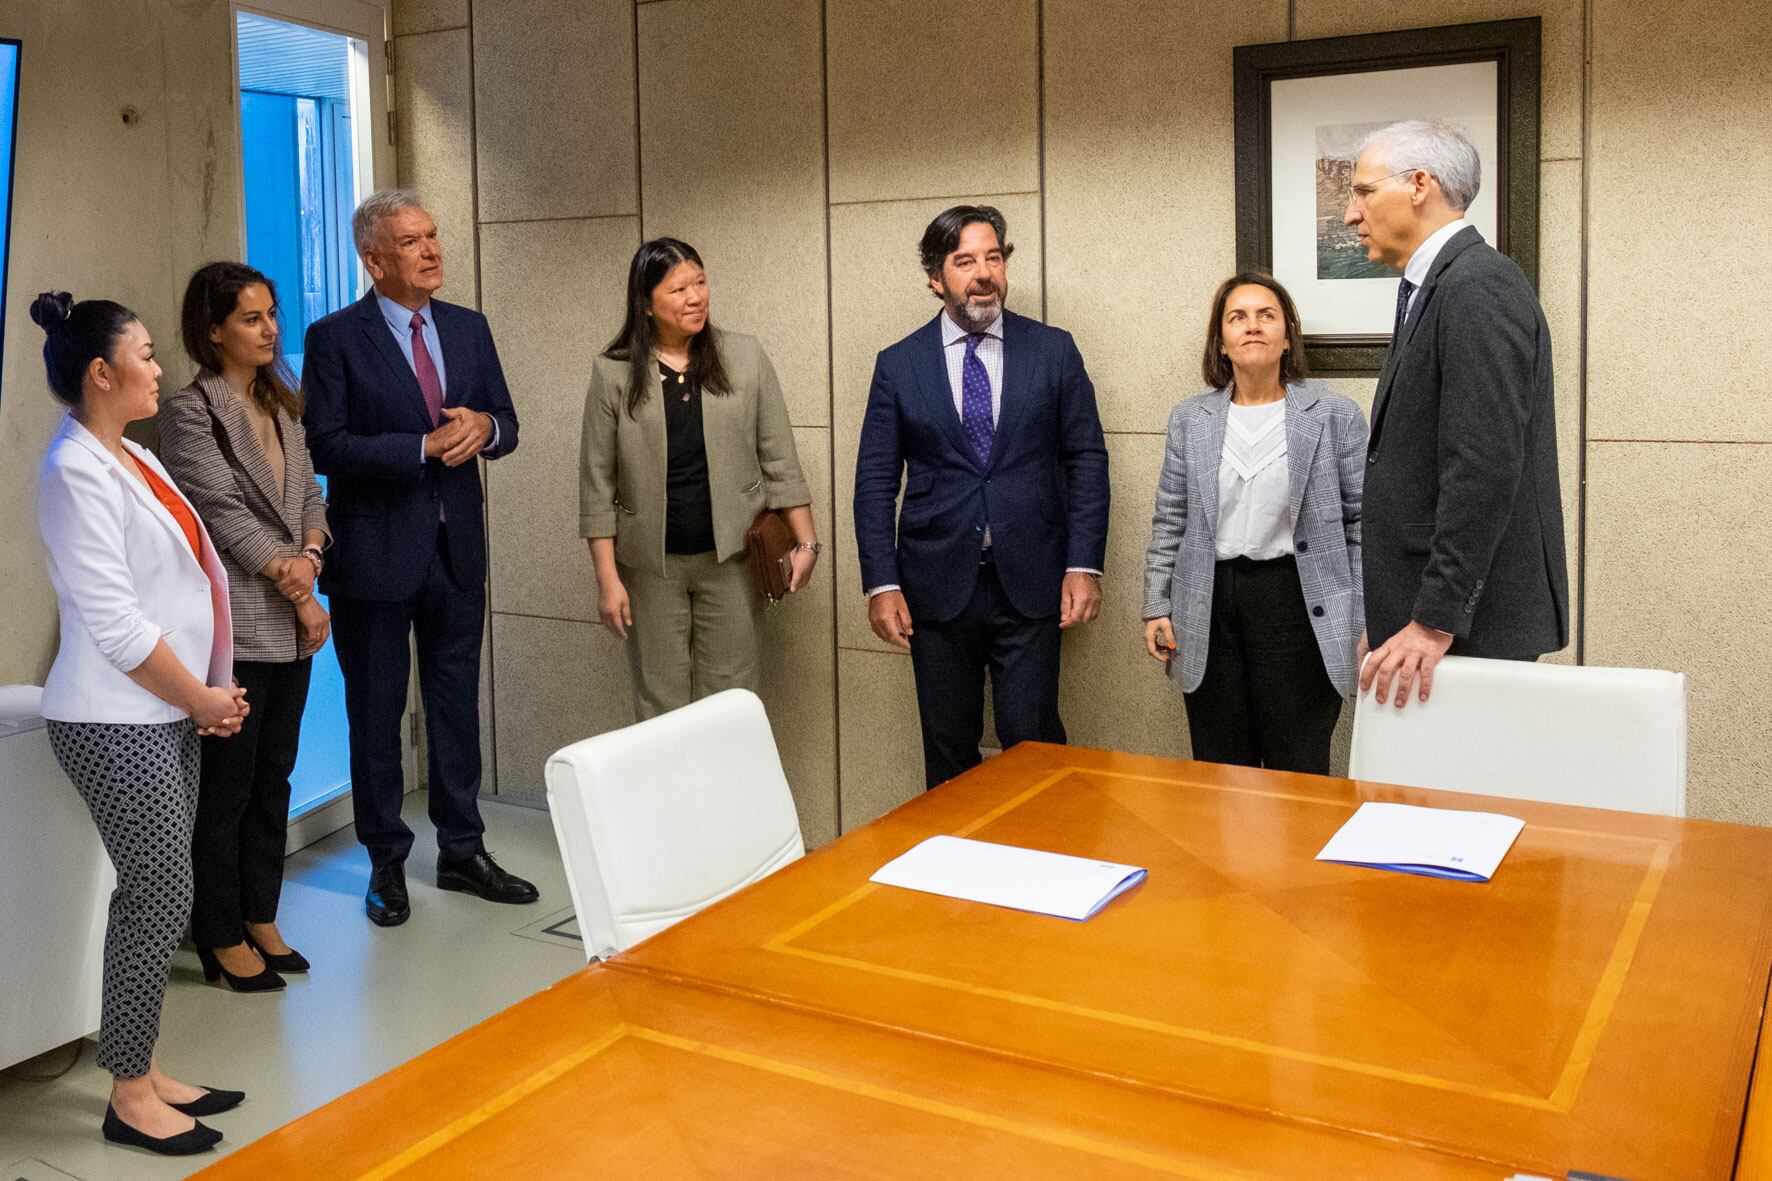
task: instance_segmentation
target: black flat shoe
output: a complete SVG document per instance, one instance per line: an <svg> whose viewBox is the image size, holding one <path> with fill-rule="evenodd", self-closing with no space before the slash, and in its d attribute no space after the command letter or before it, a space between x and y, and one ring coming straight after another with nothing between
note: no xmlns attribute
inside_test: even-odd
<svg viewBox="0 0 1772 1181"><path fill-rule="evenodd" d="M212 950L199 948L197 953L203 968L204 979L210 983L222 979L228 988L237 993L252 993L278 991L286 988L286 981L268 966L261 972L249 977L236 975L223 968Z"/></svg>
<svg viewBox="0 0 1772 1181"><path fill-rule="evenodd" d="M368 919L380 926L390 927L402 924L410 917L410 907L402 863L397 862L385 865L373 866L365 899L365 908Z"/></svg>
<svg viewBox="0 0 1772 1181"><path fill-rule="evenodd" d="M116 1113L112 1106L108 1105L102 1128L103 1138L111 1143L143 1149L159 1155L174 1156L192 1155L210 1150L223 1138L221 1133L199 1122L191 1129L171 1137L157 1138L150 1136L127 1124Z"/></svg>
<svg viewBox="0 0 1772 1181"><path fill-rule="evenodd" d="M482 851L467 860L456 862L439 861L437 871L437 886L441 889L473 893L485 900L508 904L527 904L538 900L539 893L534 885L500 868L488 853Z"/></svg>
<svg viewBox="0 0 1772 1181"><path fill-rule="evenodd" d="M309 972L311 966L308 960L293 948L289 953L279 954L271 953L264 949L250 933L245 932L245 941L260 954L268 969L283 974L297 974Z"/></svg>
<svg viewBox="0 0 1772 1181"><path fill-rule="evenodd" d="M230 1110L240 1105L246 1096L244 1092L204 1087L205 1094L194 1100L182 1103L170 1103L169 1106L182 1113L196 1117L211 1116Z"/></svg>

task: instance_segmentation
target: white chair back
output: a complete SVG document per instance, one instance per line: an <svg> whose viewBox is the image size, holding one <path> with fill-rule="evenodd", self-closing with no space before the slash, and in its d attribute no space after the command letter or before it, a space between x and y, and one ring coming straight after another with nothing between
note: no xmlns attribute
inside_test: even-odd
<svg viewBox="0 0 1772 1181"><path fill-rule="evenodd" d="M735 688L647 721L577 742L552 754L545 767L548 800L588 959L602 958L627 948L804 855L804 845L793 800L762 704L753 693Z"/></svg>
<svg viewBox="0 0 1772 1181"><path fill-rule="evenodd" d="M1402 709L1375 703L1371 690L1360 695L1356 709L1350 765L1350 778L1567 804L1677 816L1685 814L1686 746L1686 699L1684 674L1651 670L1560 665L1448 656L1437 665L1430 701L1412 700Z"/></svg>

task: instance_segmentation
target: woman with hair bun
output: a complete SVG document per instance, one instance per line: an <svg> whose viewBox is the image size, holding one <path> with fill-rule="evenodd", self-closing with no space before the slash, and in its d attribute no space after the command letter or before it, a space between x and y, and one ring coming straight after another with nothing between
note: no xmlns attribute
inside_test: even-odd
<svg viewBox="0 0 1772 1181"><path fill-rule="evenodd" d="M238 262L215 262L198 269L187 285L182 312L181 341L199 371L191 383L164 400L159 411L160 455L209 528L228 576L236 676L256 707L238 737L205 739L193 853L194 897L192 932L207 980L221 980L236 993L283 989L283 973L307 972L310 963L286 943L277 925L291 786L313 660L328 634L329 616L313 593L328 542L324 501L307 448L300 395L281 351L275 287L265 275Z"/></svg>
<svg viewBox="0 0 1772 1181"><path fill-rule="evenodd" d="M39 521L59 606L60 644L43 690L42 707L54 756L88 805L116 872L105 943L99 1063L114 1079L102 1130L104 1139L165 1155L187 1155L212 1149L222 1135L194 1119L237 1106L244 1095L180 1083L161 1072L154 1057L169 962L191 909L191 844L199 780L199 735L235 735L248 713L244 692L232 684L227 577L196 513L151 453L123 438L126 424L155 415L160 373L149 334L132 311L109 300L74 301L66 292L42 294L32 303L31 318L46 331L44 357L50 390L70 409L44 456L38 484Z"/></svg>

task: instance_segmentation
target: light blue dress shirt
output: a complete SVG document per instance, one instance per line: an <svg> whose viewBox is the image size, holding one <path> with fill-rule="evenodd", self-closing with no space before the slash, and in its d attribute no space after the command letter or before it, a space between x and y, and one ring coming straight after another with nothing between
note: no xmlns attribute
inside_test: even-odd
<svg viewBox="0 0 1772 1181"><path fill-rule="evenodd" d="M377 289L376 296L379 308L404 358L416 377L411 322L414 311L386 297ZM429 354L437 373L440 387L446 402L448 385L445 361L440 339L431 311L431 303L427 300L416 312L423 320L421 331ZM499 440L499 427L495 417L488 416L492 423L492 433L485 450L495 450ZM421 464L425 461L421 436Z"/></svg>
<svg viewBox="0 0 1772 1181"><path fill-rule="evenodd" d="M984 365L991 389L991 408L993 425L1000 423L1004 367L1002 314L1000 310L998 316L980 332L983 337L976 349L976 354ZM958 325L945 310L939 316L945 364L956 414L964 419L963 390L964 342L969 338L968 330ZM865 590L869 599L890 590L902 590L900 584L885 584ZM1066 572L1081 572L1103 577L1102 571L1086 567L1067 567ZM987 525L982 542L987 549L994 543Z"/></svg>
<svg viewBox="0 0 1772 1181"><path fill-rule="evenodd" d="M416 373L411 335L412 310L388 298L377 290L376 295L379 307L409 367ZM416 311L424 320L422 331L428 353L434 364L446 400L448 387L445 363L439 336L431 312L429 300Z"/></svg>

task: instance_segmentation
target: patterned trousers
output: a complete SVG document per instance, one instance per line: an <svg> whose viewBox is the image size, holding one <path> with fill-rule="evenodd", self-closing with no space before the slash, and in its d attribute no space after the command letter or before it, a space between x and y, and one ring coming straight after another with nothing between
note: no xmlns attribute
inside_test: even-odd
<svg viewBox="0 0 1772 1181"><path fill-rule="evenodd" d="M148 1073L159 1030L161 1008L170 962L190 913L192 901L191 844L199 786L199 742L195 725L188 720L161 724L129 724L48 722L48 735L54 755L89 807L116 872L117 886L110 899L104 958L98 1064L118 1078L135 1079Z"/></svg>

